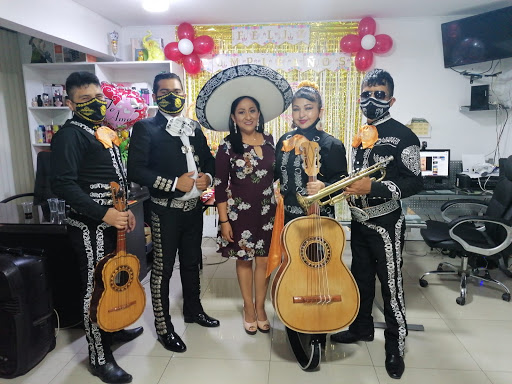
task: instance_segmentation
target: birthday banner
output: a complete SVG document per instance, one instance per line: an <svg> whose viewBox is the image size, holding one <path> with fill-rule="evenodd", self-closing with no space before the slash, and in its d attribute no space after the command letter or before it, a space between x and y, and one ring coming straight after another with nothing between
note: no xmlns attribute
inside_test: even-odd
<svg viewBox="0 0 512 384"><path fill-rule="evenodd" d="M279 45L285 43L293 44L304 43L309 46L310 36L310 29L309 25L298 24L298 25L266 26L240 26L232 27L232 47L241 44L247 46L255 43L260 45L273 44Z"/></svg>
<svg viewBox="0 0 512 384"><path fill-rule="evenodd" d="M269 67L275 70L279 70L287 72L294 70L305 71L312 70L316 72L320 72L327 70L334 72L341 70L351 71L351 55L339 52L341 53L289 53L283 54L267 53L219 54L210 59L208 58L202 58L203 70L211 73L215 73L226 68L238 65L247 64L257 64Z"/></svg>

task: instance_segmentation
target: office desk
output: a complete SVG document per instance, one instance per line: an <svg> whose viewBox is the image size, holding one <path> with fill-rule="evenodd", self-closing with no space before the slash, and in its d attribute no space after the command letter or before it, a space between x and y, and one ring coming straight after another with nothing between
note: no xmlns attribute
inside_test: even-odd
<svg viewBox="0 0 512 384"><path fill-rule="evenodd" d="M21 205L12 201L7 203L0 203L0 246L13 248L20 247L28 251L32 249L44 252L43 256L47 259L48 272L52 289L54 307L59 315L61 328L80 323L82 319L81 298L79 283L78 263L67 235L66 225L53 224L46 222L40 206L34 206L33 219L25 220ZM137 223L135 230L127 234L127 251L137 256L141 265L139 278L143 279L147 273L147 264L145 246L143 201L149 198L147 194L136 196L136 202L130 204L130 208L135 216Z"/></svg>
<svg viewBox="0 0 512 384"><path fill-rule="evenodd" d="M406 218L406 224L411 228L421 228L426 226L425 221L430 220L445 221L441 214L441 207L446 201L457 199L470 199L474 200L487 201L491 199L492 194L479 192L471 193L457 189L452 190L423 191L413 196L402 199L402 208ZM482 209L463 209L459 207L451 211L453 218L457 216L478 214Z"/></svg>

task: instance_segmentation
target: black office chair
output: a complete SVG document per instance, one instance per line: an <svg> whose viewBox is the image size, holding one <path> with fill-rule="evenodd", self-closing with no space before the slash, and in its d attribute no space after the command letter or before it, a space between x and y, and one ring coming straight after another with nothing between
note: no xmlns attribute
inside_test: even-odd
<svg viewBox="0 0 512 384"><path fill-rule="evenodd" d="M8 197L0 202L1 203L6 203L13 200L24 197L33 196L33 201L34 205L40 205L46 209L48 204L47 199L51 197L56 197L51 190L50 180L51 166L50 162L51 158L51 152L42 151L37 154L37 163L36 176L34 186L34 192L23 193Z"/></svg>
<svg viewBox="0 0 512 384"><path fill-rule="evenodd" d="M476 267L479 260L486 262L490 260L498 261L503 266L502 260L507 259L512 252L512 155L502 162L504 170L500 170L503 176L497 184L491 200L487 202L475 200L450 200L441 207L443 217L447 218L447 213L450 209L471 206L487 207L482 215L461 216L448 222L426 221L427 228L421 229L421 234L426 244L433 248L448 250L453 255L461 257L461 263L459 267L447 262L441 262L435 271L426 272L419 280L420 286L425 287L429 284L423 277L431 274L444 275L461 275L460 296L456 300L457 304L464 305L466 301L466 287L468 278L495 284L503 289L502 299L509 302L511 298L510 291L503 283L492 278L487 267ZM442 267L448 267L450 271L445 271ZM473 266L469 266L471 258Z"/></svg>

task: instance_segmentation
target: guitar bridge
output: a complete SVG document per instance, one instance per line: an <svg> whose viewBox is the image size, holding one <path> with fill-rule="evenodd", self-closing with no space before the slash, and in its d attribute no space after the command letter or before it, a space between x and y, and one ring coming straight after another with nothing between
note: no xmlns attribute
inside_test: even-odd
<svg viewBox="0 0 512 384"><path fill-rule="evenodd" d="M293 299L293 304L300 303L325 304L327 303L338 302L342 302L341 295L313 295L311 296L294 296Z"/></svg>
<svg viewBox="0 0 512 384"><path fill-rule="evenodd" d="M126 309L135 304L136 304L136 301L132 301L122 306L112 308L107 311L110 312L114 312Z"/></svg>

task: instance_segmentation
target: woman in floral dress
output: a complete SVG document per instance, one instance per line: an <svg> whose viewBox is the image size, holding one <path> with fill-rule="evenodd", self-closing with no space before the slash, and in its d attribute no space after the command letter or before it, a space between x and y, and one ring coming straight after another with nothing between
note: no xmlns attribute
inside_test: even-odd
<svg viewBox="0 0 512 384"><path fill-rule="evenodd" d="M243 96L233 100L229 122L230 133L219 146L216 159L215 196L219 213L220 235L218 239L219 249L223 256L236 259L236 271L244 303L243 320L245 331L253 336L258 329L263 333L269 332L270 326L264 307L269 280L266 276L267 259L272 233L276 204L273 187L275 154L272 136L264 132L264 121L259 102L251 96ZM255 266L253 271L253 259Z"/></svg>

